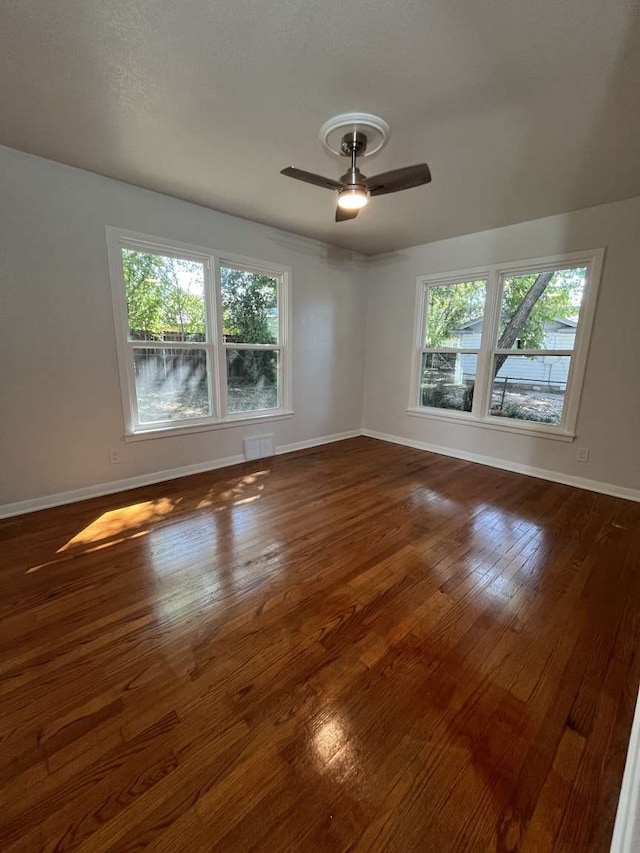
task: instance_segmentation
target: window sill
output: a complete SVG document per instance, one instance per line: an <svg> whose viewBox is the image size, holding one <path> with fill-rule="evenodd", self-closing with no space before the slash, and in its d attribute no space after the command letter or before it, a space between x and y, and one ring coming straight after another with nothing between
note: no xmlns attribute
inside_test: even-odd
<svg viewBox="0 0 640 853"><path fill-rule="evenodd" d="M124 439L127 443L144 440L179 436L196 433L236 427L248 424L254 424L288 419L294 416L293 410L278 410L265 414L256 414L250 413L245 416L238 416L232 419L174 427L163 426L158 428L136 430L125 434Z"/></svg>
<svg viewBox="0 0 640 853"><path fill-rule="evenodd" d="M468 426L533 437L572 443L576 434L558 427L541 425L535 426L527 424L522 426L518 423L497 423L495 418L478 419L473 417L470 413L455 412L443 413L415 407L409 407L406 411L409 416L438 420Z"/></svg>

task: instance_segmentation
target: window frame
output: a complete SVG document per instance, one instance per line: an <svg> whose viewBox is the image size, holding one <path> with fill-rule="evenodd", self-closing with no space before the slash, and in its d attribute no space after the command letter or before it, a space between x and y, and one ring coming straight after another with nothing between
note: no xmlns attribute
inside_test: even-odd
<svg viewBox="0 0 640 853"><path fill-rule="evenodd" d="M287 266L132 231L107 225L106 236L116 340L120 390L122 402L124 437L127 441L163 437L237 426L249 423L280 420L292 417L291 332L291 268ZM122 258L122 249L155 253L203 263L206 328L205 342L129 341L129 328ZM211 412L210 416L146 424L139 424L133 353L136 348L159 349L200 349L206 351L207 375ZM278 283L278 343L273 345L229 344L224 343L220 267L230 267L273 277ZM226 348L279 350L279 403L278 408L229 413L227 407Z"/></svg>
<svg viewBox="0 0 640 853"><path fill-rule="evenodd" d="M488 265L421 276L417 276L414 340L410 374L409 404L406 411L410 415L495 430L571 442L575 437L575 431L604 257L604 248ZM577 326L573 350L498 350L497 345L504 279L508 276L545 272L577 267L586 267L585 288ZM561 423L548 424L491 416L489 407L492 384L491 368L495 355L507 352L511 355L567 355L571 357ZM457 283L472 280L486 280L487 285L480 350L425 347L428 300L429 289L439 285ZM472 410L468 412L423 406L420 402L420 380L423 353L429 351L477 354L476 380Z"/></svg>

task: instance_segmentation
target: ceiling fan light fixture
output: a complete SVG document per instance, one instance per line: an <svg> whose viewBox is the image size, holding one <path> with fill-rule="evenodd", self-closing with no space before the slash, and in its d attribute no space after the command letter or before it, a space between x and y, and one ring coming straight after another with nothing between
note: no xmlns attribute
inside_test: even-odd
<svg viewBox="0 0 640 853"><path fill-rule="evenodd" d="M338 198L338 206L343 209L350 210L359 210L367 205L369 198L368 192L362 188L356 187L341 189Z"/></svg>
<svg viewBox="0 0 640 853"><path fill-rule="evenodd" d="M361 172L356 159L380 149L388 138L389 126L374 116L362 114L348 114L329 121L322 129L321 136L331 151L350 159L350 168L337 180L290 166L281 170L281 174L302 182L338 192L335 219L337 223L353 220L358 216L360 210L368 204L369 197L395 193L424 185L431 181L431 174L427 163L421 163L368 177ZM339 129L348 131L341 136L339 148L327 141ZM376 145L371 151L368 138L371 133L378 133Z"/></svg>

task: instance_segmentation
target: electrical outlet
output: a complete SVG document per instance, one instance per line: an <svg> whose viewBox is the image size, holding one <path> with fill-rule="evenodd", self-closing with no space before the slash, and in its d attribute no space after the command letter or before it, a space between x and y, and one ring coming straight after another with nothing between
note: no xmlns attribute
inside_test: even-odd
<svg viewBox="0 0 640 853"><path fill-rule="evenodd" d="M120 455L120 451L116 449L109 449L109 460L110 464L119 464L121 461Z"/></svg>
<svg viewBox="0 0 640 853"><path fill-rule="evenodd" d="M588 463L590 454L589 448L578 448L577 455L577 460L582 463Z"/></svg>

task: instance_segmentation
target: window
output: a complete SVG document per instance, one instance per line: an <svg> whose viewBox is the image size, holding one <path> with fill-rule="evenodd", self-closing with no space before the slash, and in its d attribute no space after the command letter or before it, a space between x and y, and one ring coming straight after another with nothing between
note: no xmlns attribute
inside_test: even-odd
<svg viewBox="0 0 640 853"><path fill-rule="evenodd" d="M420 406L464 411L470 407L470 394L475 383L480 342L480 333L475 327L482 322L486 298L486 279L435 284L426 292L426 311L420 377Z"/></svg>
<svg viewBox="0 0 640 853"><path fill-rule="evenodd" d="M473 424L572 440L603 253L603 249L591 252L492 267L445 276L419 278L415 353L409 413L450 419Z"/></svg>
<svg viewBox="0 0 640 853"><path fill-rule="evenodd" d="M240 267L221 266L220 271L224 344L226 369L228 412L242 412L275 409L279 407L280 388L279 377L281 356L278 301L279 283L277 277L255 273Z"/></svg>
<svg viewBox="0 0 640 853"><path fill-rule="evenodd" d="M163 245L153 238L108 228L107 233L126 433L131 436L146 436L217 427L252 418L279 417L291 414L286 319L288 315L289 270L179 244Z"/></svg>

